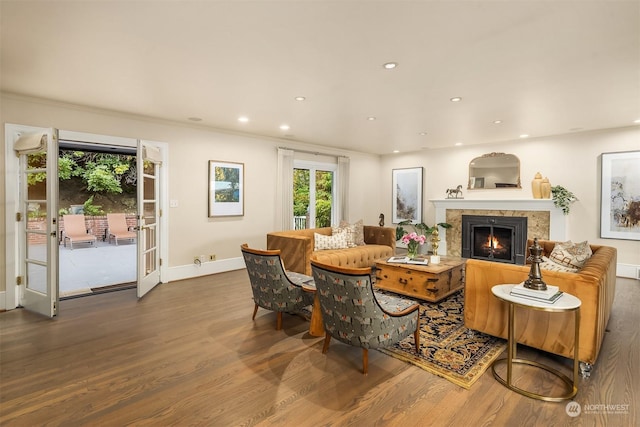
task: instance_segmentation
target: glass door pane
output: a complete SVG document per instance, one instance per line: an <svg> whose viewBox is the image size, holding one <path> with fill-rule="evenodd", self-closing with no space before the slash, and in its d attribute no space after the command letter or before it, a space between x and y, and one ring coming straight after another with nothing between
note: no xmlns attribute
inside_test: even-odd
<svg viewBox="0 0 640 427"><path fill-rule="evenodd" d="M158 177L160 164L146 156L147 150L152 148L145 143L138 141L138 229L139 233L138 256L138 297L142 297L160 282L159 257L159 182Z"/></svg>
<svg viewBox="0 0 640 427"><path fill-rule="evenodd" d="M58 290L57 259L58 252L57 219L57 131L50 129L22 134L15 142L15 149L19 156L20 182L20 238L18 244L20 256L20 276L24 285L21 297L22 305L27 309L53 318L57 310Z"/></svg>
<svg viewBox="0 0 640 427"><path fill-rule="evenodd" d="M315 193L316 207L315 211L316 227L327 227L331 226L332 216L333 186L333 172L329 171L317 170L315 174Z"/></svg>
<svg viewBox="0 0 640 427"><path fill-rule="evenodd" d="M293 209L294 215L294 229L303 229L310 228L310 214L309 210L310 202L310 173L309 169L298 169L294 169L293 182L293 201L294 205Z"/></svg>

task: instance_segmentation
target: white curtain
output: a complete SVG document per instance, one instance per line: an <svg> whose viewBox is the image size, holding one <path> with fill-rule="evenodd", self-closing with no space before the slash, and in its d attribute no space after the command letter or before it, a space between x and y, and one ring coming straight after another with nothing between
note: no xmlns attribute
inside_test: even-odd
<svg viewBox="0 0 640 427"><path fill-rule="evenodd" d="M293 229L293 175L294 151L286 148L278 148L277 177L278 185L276 191L276 230L289 230Z"/></svg>
<svg viewBox="0 0 640 427"><path fill-rule="evenodd" d="M338 175L336 192L337 190L337 198L336 196L337 204L336 208L338 214L339 220L349 221L348 209L349 203L349 196L348 192L349 188L349 182L350 160L348 157L342 157L338 157Z"/></svg>

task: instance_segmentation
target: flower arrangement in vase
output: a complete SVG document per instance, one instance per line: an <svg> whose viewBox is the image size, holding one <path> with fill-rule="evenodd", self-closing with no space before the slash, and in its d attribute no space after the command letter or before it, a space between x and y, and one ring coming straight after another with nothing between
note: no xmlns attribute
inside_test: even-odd
<svg viewBox="0 0 640 427"><path fill-rule="evenodd" d="M412 223L409 219L404 221L400 222L396 228L396 240L400 241L404 244L408 244L402 239L410 233L403 227L408 226L412 226L415 231L411 234L417 235L418 232L422 233L425 238L425 242L428 237L433 236L434 233L438 236L438 227L443 227L441 228L447 229L452 227L452 225L447 223L438 223L431 227L422 222L417 224ZM438 242L440 240L438 237ZM422 245L417 245L418 247Z"/></svg>
<svg viewBox="0 0 640 427"><path fill-rule="evenodd" d="M416 258L418 251L418 247L422 245L427 241L425 235L419 235L415 232L410 233L406 234L401 238L402 243L406 244L408 253L407 256L410 258Z"/></svg>

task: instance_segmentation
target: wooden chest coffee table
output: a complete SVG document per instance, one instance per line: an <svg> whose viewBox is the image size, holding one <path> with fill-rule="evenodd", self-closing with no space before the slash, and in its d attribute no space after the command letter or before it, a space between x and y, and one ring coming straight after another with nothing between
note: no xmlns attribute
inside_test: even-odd
<svg viewBox="0 0 640 427"><path fill-rule="evenodd" d="M453 257L441 257L441 263L425 265L390 263L385 259L376 261L376 287L382 289L396 293L421 299L431 302L437 302L450 295L462 289L464 285L464 270L466 259Z"/></svg>

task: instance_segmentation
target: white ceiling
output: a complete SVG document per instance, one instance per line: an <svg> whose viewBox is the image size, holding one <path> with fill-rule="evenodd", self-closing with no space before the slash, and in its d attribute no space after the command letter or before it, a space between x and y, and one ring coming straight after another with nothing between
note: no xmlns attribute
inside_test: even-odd
<svg viewBox="0 0 640 427"><path fill-rule="evenodd" d="M380 154L452 146L456 143L473 144L517 140L522 133L537 137L587 130L629 126L640 117L640 2L634 1L170 1L1 1L1 90L190 124ZM400 64L392 71L381 66L390 60ZM284 122L292 127L286 132L278 128ZM242 114L250 118L247 124L237 120ZM450 102L450 97L463 97L459 103ZM295 101L295 96L306 96L306 101ZM190 117L202 118L197 125Z"/></svg>

